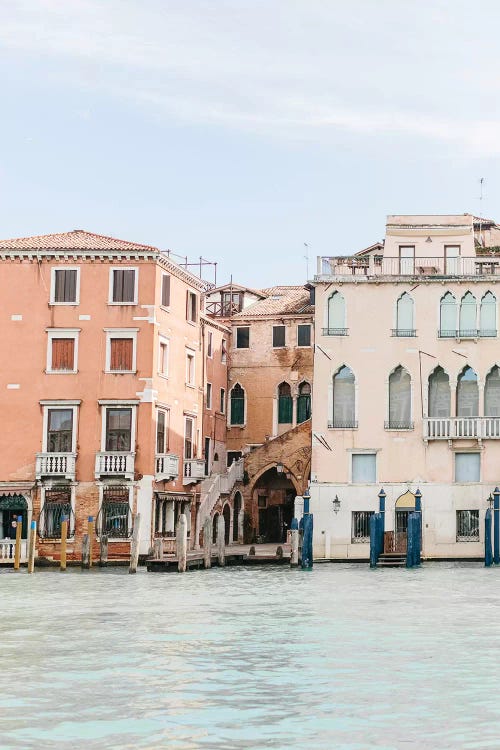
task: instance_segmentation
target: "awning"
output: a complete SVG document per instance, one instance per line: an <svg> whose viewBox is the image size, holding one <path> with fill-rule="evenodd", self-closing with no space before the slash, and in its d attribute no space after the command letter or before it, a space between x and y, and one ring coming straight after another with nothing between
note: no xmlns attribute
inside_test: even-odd
<svg viewBox="0 0 500 750"><path fill-rule="evenodd" d="M26 500L23 495L15 494L9 494L0 496L0 510L28 510L28 505Z"/></svg>

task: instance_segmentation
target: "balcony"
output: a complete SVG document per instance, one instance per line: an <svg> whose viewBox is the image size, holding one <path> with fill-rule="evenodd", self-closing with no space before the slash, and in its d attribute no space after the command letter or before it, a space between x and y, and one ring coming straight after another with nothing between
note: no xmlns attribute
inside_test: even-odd
<svg viewBox="0 0 500 750"><path fill-rule="evenodd" d="M318 257L317 278L342 277L366 277L405 276L418 278L425 277L451 277L474 276L500 276L500 258L497 254L452 258L438 257L423 257L407 258L376 256L350 256Z"/></svg>
<svg viewBox="0 0 500 750"><path fill-rule="evenodd" d="M156 454L155 461L155 481L161 481L174 479L179 476L179 456L172 454Z"/></svg>
<svg viewBox="0 0 500 750"><path fill-rule="evenodd" d="M95 478L118 476L130 480L134 480L135 460L135 453L127 452L96 452L95 473Z"/></svg>
<svg viewBox="0 0 500 750"><path fill-rule="evenodd" d="M450 417L446 418L423 418L424 440L444 440L471 439L480 441L484 439L500 439L500 417Z"/></svg>
<svg viewBox="0 0 500 750"><path fill-rule="evenodd" d="M394 337L401 337L405 338L416 337L417 333L416 334L416 329L404 329L398 328L400 329L391 329L391 336Z"/></svg>
<svg viewBox="0 0 500 750"><path fill-rule="evenodd" d="M47 477L63 478L71 481L75 481L75 475L76 453L36 453L35 476L37 481Z"/></svg>
<svg viewBox="0 0 500 750"><path fill-rule="evenodd" d="M438 331L438 337L441 338L455 339L459 340L464 339L491 338L496 338L497 334L497 331L493 329L475 329L447 330L443 329Z"/></svg>
<svg viewBox="0 0 500 750"><path fill-rule="evenodd" d="M205 463L204 459L184 459L183 466L183 485L186 485L199 482L205 478Z"/></svg>
<svg viewBox="0 0 500 750"><path fill-rule="evenodd" d="M322 335L325 336L347 336L348 334L348 329L346 328L323 328L322 331Z"/></svg>
<svg viewBox="0 0 500 750"><path fill-rule="evenodd" d="M358 422L349 420L348 421L332 420L334 421L329 420L328 423L328 429L358 429Z"/></svg>

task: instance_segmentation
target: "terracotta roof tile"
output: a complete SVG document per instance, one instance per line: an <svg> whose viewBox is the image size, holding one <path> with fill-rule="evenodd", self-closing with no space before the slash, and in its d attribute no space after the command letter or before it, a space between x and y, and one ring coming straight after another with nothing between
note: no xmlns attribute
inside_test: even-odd
<svg viewBox="0 0 500 750"><path fill-rule="evenodd" d="M233 317L233 319L243 319L248 317L273 316L285 315L289 314L312 313L314 309L310 304L310 298L309 291L302 286L277 286L269 288L262 289L261 292L267 295L266 299L258 301L249 306Z"/></svg>
<svg viewBox="0 0 500 750"><path fill-rule="evenodd" d="M44 250L93 251L145 251L143 250L158 252L157 248L150 246L118 239L81 230L75 230L63 233L0 240L0 250L25 250L29 251Z"/></svg>

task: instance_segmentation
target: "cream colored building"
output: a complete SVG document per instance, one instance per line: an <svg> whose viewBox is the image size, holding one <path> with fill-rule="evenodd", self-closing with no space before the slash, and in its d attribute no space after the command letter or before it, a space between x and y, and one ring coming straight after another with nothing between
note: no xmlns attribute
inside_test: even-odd
<svg viewBox="0 0 500 750"><path fill-rule="evenodd" d="M385 241L349 257L319 258L316 279L314 384L312 418L311 509L315 516L314 551L316 558L367 559L369 555L369 514L379 508L378 493L382 487L387 495L385 521L388 545L404 549L407 514L417 487L422 491L423 556L439 558L478 558L484 553L484 517L490 493L500 481L500 352L497 321L500 272L500 257L486 246L499 235L496 223L468 215L442 216L388 216Z"/></svg>

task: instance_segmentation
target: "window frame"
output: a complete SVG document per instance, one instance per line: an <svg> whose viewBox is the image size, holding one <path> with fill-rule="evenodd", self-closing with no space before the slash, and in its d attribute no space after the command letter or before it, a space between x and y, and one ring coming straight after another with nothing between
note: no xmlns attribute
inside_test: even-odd
<svg viewBox="0 0 500 750"><path fill-rule="evenodd" d="M234 383L229 391L229 396L227 400L228 404L227 413L228 421L228 425L230 428L235 427L239 428L243 428L246 426L247 414L247 393L245 388L238 381ZM236 386L240 387L243 393L243 423L232 423L232 400L231 395Z"/></svg>
<svg viewBox="0 0 500 750"><path fill-rule="evenodd" d="M50 305L59 306L78 306L80 303L80 282L81 270L80 266L70 265L59 265L51 267L51 283L49 300L50 298ZM75 302L55 301L56 277L56 272L59 271L76 271L76 279Z"/></svg>
<svg viewBox="0 0 500 750"><path fill-rule="evenodd" d="M480 543L480 514L479 509L468 509L456 509L455 519L456 527L456 543ZM477 514L477 534L468 536L459 534L459 529L462 528L459 523L459 514L463 513Z"/></svg>
<svg viewBox="0 0 500 750"><path fill-rule="evenodd" d="M102 526L102 510L104 503L104 495L107 489L117 485L115 485L108 482L106 483L99 483L99 508L98 515L100 519L100 527L96 529L96 535L98 539L100 539L103 531ZM133 493L134 485L130 482L122 482L119 486L128 488L128 499L129 515L132 516L133 500ZM127 536L122 535L116 536L108 535L108 541L126 541L130 539L131 533L131 528Z"/></svg>
<svg viewBox="0 0 500 750"><path fill-rule="evenodd" d="M351 543L355 544L368 543L369 545L370 539L370 520L372 515L376 512L372 510L351 510ZM368 529L368 534L364 536L356 536L354 532L355 530L355 516L359 516L362 514L367 517Z"/></svg>
<svg viewBox="0 0 500 750"><path fill-rule="evenodd" d="M206 386L206 409L208 410L212 410L212 383L207 381Z"/></svg>
<svg viewBox="0 0 500 750"><path fill-rule="evenodd" d="M136 374L137 370L137 335L139 331L139 328L106 328L102 330L106 333L105 370L105 373L114 375L119 374ZM132 339L132 370L111 370L111 339Z"/></svg>
<svg viewBox="0 0 500 750"><path fill-rule="evenodd" d="M227 364L227 340L224 338L222 338L221 343L221 363L223 364Z"/></svg>
<svg viewBox="0 0 500 750"><path fill-rule="evenodd" d="M196 325L198 321L199 317L199 299L197 293L189 289L186 292L186 321L192 325ZM194 317L191 317L191 315L194 311Z"/></svg>
<svg viewBox="0 0 500 750"><path fill-rule="evenodd" d="M56 410L63 411L72 410L72 431L71 450L67 454L76 453L77 445L78 419L78 408L79 404L75 404L74 402L66 403L62 401L50 403L45 402L43 403L42 436L42 453L49 453L48 448L49 411Z"/></svg>
<svg viewBox="0 0 500 750"><path fill-rule="evenodd" d="M219 404L220 408L220 413L224 415L226 412L226 389L221 387L219 397L220 395L220 400Z"/></svg>
<svg viewBox="0 0 500 750"><path fill-rule="evenodd" d="M169 449L170 416L170 409L161 406L156 408L156 417L155 424L156 428L155 433L156 437L155 444L155 455L164 455L168 453ZM158 451L158 435L159 415L160 413L164 414L164 428L163 447L163 451Z"/></svg>
<svg viewBox="0 0 500 750"><path fill-rule="evenodd" d="M236 335L234 339L234 348L236 349L240 349L244 350L246 349L250 349L250 327L251 326L248 325L244 326L236 326ZM238 343L238 334L240 330L244 330L244 329L248 330L248 345L246 346L239 346Z"/></svg>
<svg viewBox="0 0 500 750"><path fill-rule="evenodd" d="M67 539L73 539L75 535L75 503L76 487L74 483L69 484L59 485L47 483L42 485L41 490L40 519L43 519L43 526L37 530L40 539L54 542L62 538L53 536L47 537L45 528L46 516L45 510L46 495L47 491L52 491L56 490L63 491L69 491L70 497L70 511L68 520Z"/></svg>
<svg viewBox="0 0 500 750"><path fill-rule="evenodd" d="M108 453L133 453L135 456L136 431L137 409L137 404L134 404L129 401L116 401L115 403L102 405L101 426L101 452ZM115 410L118 409L131 409L131 427L130 450L122 450L114 451L106 449L107 439L107 412L110 410Z"/></svg>
<svg viewBox="0 0 500 750"><path fill-rule="evenodd" d="M213 359L213 353L214 349L213 344L213 332L211 331L207 331L207 357L211 359Z"/></svg>
<svg viewBox="0 0 500 750"><path fill-rule="evenodd" d="M61 375L76 374L78 371L78 353L80 328L69 328L65 329L59 328L47 328L46 331L48 335L47 343L46 364L46 374L57 375ZM52 341L55 339L74 339L73 368L72 370L52 370Z"/></svg>
<svg viewBox="0 0 500 750"><path fill-rule="evenodd" d="M171 274L162 271L161 277L160 298L160 307L164 310L170 311L171 301ZM168 284L168 304L164 304L163 298L164 296L164 282L167 277L169 279Z"/></svg>
<svg viewBox="0 0 500 750"><path fill-rule="evenodd" d="M272 326L272 348L275 349L283 348L287 348L286 339L286 330L287 326L283 324L276 324ZM275 331L278 329L283 330L283 344L275 344Z"/></svg>
<svg viewBox="0 0 500 750"><path fill-rule="evenodd" d="M477 450L473 450L469 451L461 449L463 450L455 450L454 453L453 480L453 484L464 484L468 485L477 484L481 482L482 467L481 452ZM457 455L471 455L478 456L478 478L471 480L457 480Z"/></svg>
<svg viewBox="0 0 500 750"><path fill-rule="evenodd" d="M198 453L197 448L197 421L196 417L190 414L184 413L183 441L183 461L191 461L195 459ZM186 446L187 432L186 427L189 420L192 424L191 443L191 455L189 458L186 454Z"/></svg>
<svg viewBox="0 0 500 750"><path fill-rule="evenodd" d="M310 348L312 345L312 340L311 331L312 327L310 323L300 323L302 324L297 324L297 347L300 348ZM307 344L300 344L299 341L299 329L301 329L302 328L308 328L309 330L309 343Z"/></svg>
<svg viewBox="0 0 500 750"><path fill-rule="evenodd" d="M137 306L138 302L138 292L139 270L139 266L111 266L109 270L109 280L108 301L108 305L119 306ZM134 297L133 301L114 301L113 297L114 295L114 271L134 271Z"/></svg>
<svg viewBox="0 0 500 750"><path fill-rule="evenodd" d="M160 377L168 379L169 375L170 355L170 339L164 335L160 334L158 340L158 355L157 372ZM163 368L164 362L164 357L162 357L162 347L166 347L166 368Z"/></svg>
<svg viewBox="0 0 500 750"><path fill-rule="evenodd" d="M353 449L349 451L350 458L349 465L349 483L359 485L368 485L377 484L378 480L378 462L377 458L378 452L377 450L369 449L363 450L357 449ZM353 472L354 456L375 456L375 477L373 481L367 482L362 482L354 481L353 476Z"/></svg>

